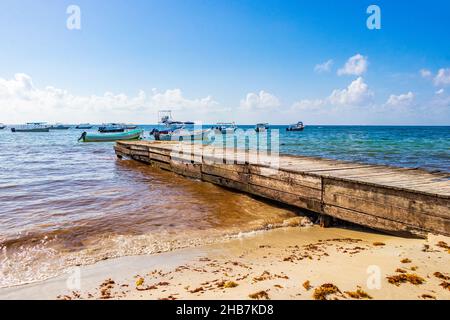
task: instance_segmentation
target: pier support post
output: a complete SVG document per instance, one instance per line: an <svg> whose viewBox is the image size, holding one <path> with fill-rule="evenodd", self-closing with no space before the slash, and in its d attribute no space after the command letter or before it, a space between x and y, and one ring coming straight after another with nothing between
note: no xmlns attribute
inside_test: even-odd
<svg viewBox="0 0 450 320"><path fill-rule="evenodd" d="M319 219L318 218L320 227L325 228L327 228L331 226L332 224L332 217L324 214L320 214Z"/></svg>

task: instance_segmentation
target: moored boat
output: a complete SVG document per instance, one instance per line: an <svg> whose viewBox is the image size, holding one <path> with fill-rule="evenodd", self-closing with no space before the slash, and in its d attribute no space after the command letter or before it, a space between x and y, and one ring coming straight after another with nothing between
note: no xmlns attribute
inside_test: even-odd
<svg viewBox="0 0 450 320"><path fill-rule="evenodd" d="M290 125L287 129L286 127L286 131L303 131L305 127L303 123L304 122L299 122L296 124L294 124Z"/></svg>
<svg viewBox="0 0 450 320"><path fill-rule="evenodd" d="M54 124L56 125L52 125L48 128L51 130L66 130L70 128L71 127L66 125L60 124Z"/></svg>
<svg viewBox="0 0 450 320"><path fill-rule="evenodd" d="M49 126L45 125L45 123L35 122L37 123L27 123L26 125L16 126L11 128L11 131L14 132L49 132Z"/></svg>
<svg viewBox="0 0 450 320"><path fill-rule="evenodd" d="M159 131L158 129L154 129L149 133L154 136L155 140L160 141L182 141L205 140L209 140L211 131L210 129L202 130L194 130L178 129L173 131L169 130Z"/></svg>
<svg viewBox="0 0 450 320"><path fill-rule="evenodd" d="M219 122L213 127L215 134L234 134L237 128L235 122L227 123L223 122Z"/></svg>
<svg viewBox="0 0 450 320"><path fill-rule="evenodd" d="M83 132L81 136L78 140L78 141L89 142L109 142L123 140L136 140L140 139L143 133L143 130L139 129L135 130L133 130L125 132L115 133L103 133L99 134Z"/></svg>
<svg viewBox="0 0 450 320"><path fill-rule="evenodd" d="M85 130L92 129L93 125L89 124L90 123L86 123L84 124L80 124L75 127L77 129L83 129Z"/></svg>
<svg viewBox="0 0 450 320"><path fill-rule="evenodd" d="M258 132L264 132L268 130L269 128L269 124L267 123L258 123L257 125L256 123L255 131Z"/></svg>
<svg viewBox="0 0 450 320"><path fill-rule="evenodd" d="M1 123L0 124L0 130L2 130L6 128L6 125L5 125Z"/></svg>
<svg viewBox="0 0 450 320"><path fill-rule="evenodd" d="M102 133L111 133L124 132L126 128L125 129L125 125L116 123L110 123L108 124L104 124L98 128L98 131Z"/></svg>
<svg viewBox="0 0 450 320"><path fill-rule="evenodd" d="M163 130L154 129L149 133L154 136L155 140L170 141L181 141L204 140L208 140L212 131L211 129L202 130L202 129L194 130L194 122L188 121L175 121L172 119L171 110L158 110L159 124L164 125L165 129Z"/></svg>
<svg viewBox="0 0 450 320"><path fill-rule="evenodd" d="M128 130L132 130L137 129L138 126L133 124L123 124L124 128L124 129Z"/></svg>

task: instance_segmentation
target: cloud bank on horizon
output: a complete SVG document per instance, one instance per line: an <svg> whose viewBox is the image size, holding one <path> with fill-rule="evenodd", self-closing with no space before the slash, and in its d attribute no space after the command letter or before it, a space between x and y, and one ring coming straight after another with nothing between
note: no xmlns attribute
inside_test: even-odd
<svg viewBox="0 0 450 320"><path fill-rule="evenodd" d="M450 97L443 88L438 89L432 98L420 108L415 103L416 94L411 91L404 93L389 95L385 103L377 105L374 101L374 93L361 75L367 72L368 58L357 54L348 59L344 66L337 71L338 75L354 75L358 77L345 88L335 89L326 97L304 99L283 104L280 98L264 90L257 92L250 92L242 98L236 107L227 107L214 99L212 95L196 98L186 98L180 88L159 91L155 88L149 92L139 89L134 97L121 93L106 92L101 95L92 95L86 96L73 94L67 90L50 86L39 88L34 85L31 76L19 72L11 79L0 78L0 103L2 107L4 122L13 123L25 122L34 119L71 123L87 122L123 121L124 118L141 123L155 123L157 110L168 108L199 121L211 123L217 120L210 115L234 113L239 118L239 113L254 114L265 114L274 112L284 115L290 120L294 114L316 114L320 116L341 116L347 112L355 113L360 112L370 115L382 112L385 114L406 116L417 113L420 117L421 112L440 111L436 116L450 115ZM422 77L428 79L436 86L450 86L450 69L440 68L435 75L429 70L423 69L418 72Z"/></svg>

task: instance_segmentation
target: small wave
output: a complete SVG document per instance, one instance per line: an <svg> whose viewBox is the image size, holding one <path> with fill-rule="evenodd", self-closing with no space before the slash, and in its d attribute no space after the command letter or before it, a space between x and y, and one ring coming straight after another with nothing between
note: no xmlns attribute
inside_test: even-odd
<svg viewBox="0 0 450 320"><path fill-rule="evenodd" d="M57 238L48 238L32 245L21 244L14 250L9 249L5 244L0 248L0 259L1 263L0 270L0 287L8 287L38 282L64 274L70 267L90 265L103 260L126 256L155 254L179 249L220 243L226 241L252 236L269 230L286 227L300 226L305 227L313 224L307 217L295 217L286 219L258 220L241 229L235 228L200 232L196 230L187 231L181 236L167 232L139 235L111 235L86 244L81 250L64 250Z"/></svg>

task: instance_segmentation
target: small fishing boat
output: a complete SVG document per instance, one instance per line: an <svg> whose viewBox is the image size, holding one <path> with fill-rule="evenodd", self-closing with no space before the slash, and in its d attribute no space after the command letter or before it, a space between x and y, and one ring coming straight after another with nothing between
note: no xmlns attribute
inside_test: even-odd
<svg viewBox="0 0 450 320"><path fill-rule="evenodd" d="M90 123L86 123L84 124L80 124L75 127L76 129L80 129L87 130L92 129L93 125L89 124Z"/></svg>
<svg viewBox="0 0 450 320"><path fill-rule="evenodd" d="M171 110L160 110L158 112L159 124L164 126L166 128L162 130L154 129L149 133L154 136L155 140L170 141L181 141L204 140L208 140L212 131L211 129L204 130L200 129L198 130L194 130L194 122L188 121L174 121L172 118Z"/></svg>
<svg viewBox="0 0 450 320"><path fill-rule="evenodd" d="M2 130L6 128L6 125L5 125L1 123L0 124L0 130Z"/></svg>
<svg viewBox="0 0 450 320"><path fill-rule="evenodd" d="M138 126L133 124L123 124L124 129L127 130L132 130L137 129Z"/></svg>
<svg viewBox="0 0 450 320"><path fill-rule="evenodd" d="M269 128L269 124L267 123L258 123L257 125L256 123L255 131L258 132L266 132Z"/></svg>
<svg viewBox="0 0 450 320"><path fill-rule="evenodd" d="M123 124L115 123L110 123L108 124L104 124L98 128L98 131L102 133L112 133L123 132L125 131L125 127Z"/></svg>
<svg viewBox="0 0 450 320"><path fill-rule="evenodd" d="M51 125L49 129L52 130L66 130L70 128L71 127L66 125L60 124L54 124L56 125Z"/></svg>
<svg viewBox="0 0 450 320"><path fill-rule="evenodd" d="M177 121L173 120L171 112L171 110L159 110L158 113L159 125L164 125L167 129L168 130L173 130L180 129L188 127L191 127L195 125L195 123L191 121Z"/></svg>
<svg viewBox="0 0 450 320"><path fill-rule="evenodd" d="M219 122L213 127L215 134L234 134L237 128L235 122L228 123L224 122Z"/></svg>
<svg viewBox="0 0 450 320"><path fill-rule="evenodd" d="M287 129L286 127L286 131L303 131L305 127L303 123L304 122L299 122L296 124L294 124L290 125Z"/></svg>
<svg viewBox="0 0 450 320"><path fill-rule="evenodd" d="M99 134L83 132L78 141L89 142L109 142L123 140L136 140L140 139L142 134L143 134L143 130L139 129L135 130L129 131L126 132L116 133L103 133Z"/></svg>
<svg viewBox="0 0 450 320"><path fill-rule="evenodd" d="M12 127L11 130L13 132L49 132L50 127L46 125L45 124L45 123L36 122L34 123L28 123L25 125L18 126L16 127Z"/></svg>
<svg viewBox="0 0 450 320"><path fill-rule="evenodd" d="M160 131L157 129L153 129L149 134L154 136L155 140L160 141L184 141L205 140L209 140L211 132L211 129L201 130L188 130L184 129L170 130L166 130Z"/></svg>

